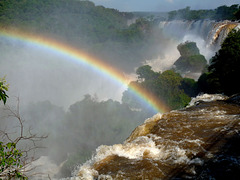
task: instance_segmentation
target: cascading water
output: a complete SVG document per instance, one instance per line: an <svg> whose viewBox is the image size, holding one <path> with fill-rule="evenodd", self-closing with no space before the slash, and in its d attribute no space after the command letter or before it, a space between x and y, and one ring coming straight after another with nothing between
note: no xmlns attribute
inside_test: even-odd
<svg viewBox="0 0 240 180"><path fill-rule="evenodd" d="M164 71L171 68L175 61L179 58L180 54L177 50L177 46L181 43L183 43L187 41L196 42L197 46L199 49L201 54L205 56L206 60L210 60L220 48L220 46L223 41L227 36L229 32L233 29L240 29L240 23L238 22L224 21L218 22L211 20L186 21L183 20L175 20L171 21L159 21L159 28L161 29L164 36L169 38L171 44L170 48L166 48L165 52L168 52L164 55L159 55L159 57L152 59L147 59L145 63L153 67L153 70L158 71ZM194 79L198 80L198 74L195 78L194 74Z"/></svg>
<svg viewBox="0 0 240 180"><path fill-rule="evenodd" d="M172 21L161 21L159 24L159 28L162 29L164 34L171 37L175 38L176 40L185 41L192 41L196 42L197 40L197 44L200 49L207 59L212 58L210 57L214 54L209 52L209 47L213 52L217 51L220 47L221 44L226 37L229 32L233 29L240 29L240 23L236 22L226 21L217 22L212 20L205 20L191 21L176 20Z"/></svg>
<svg viewBox="0 0 240 180"><path fill-rule="evenodd" d="M172 36L179 39L184 37L188 35L194 35L199 37L206 41L206 45L208 46L212 46L213 45L218 47L223 41L226 37L229 32L233 29L239 29L240 27L240 23L237 22L225 21L218 22L210 20L187 21L186 21L177 20L173 21L163 21L159 23L159 26L163 31L166 35Z"/></svg>
<svg viewBox="0 0 240 180"><path fill-rule="evenodd" d="M172 111L162 115L158 114L151 118L146 120L143 124L135 129L127 140L122 144L116 144L112 146L107 146L103 145L97 148L96 153L93 158L84 164L75 171L74 177L69 179L160 179L189 178L203 177L204 180L204 175L198 172L204 165L212 159L217 162L216 154L222 151L222 147L227 143L227 139L237 135L240 129L240 114L239 101L240 97L230 98L220 95L208 95L204 94L194 99L186 109ZM234 162L240 163L239 159L233 158Z"/></svg>

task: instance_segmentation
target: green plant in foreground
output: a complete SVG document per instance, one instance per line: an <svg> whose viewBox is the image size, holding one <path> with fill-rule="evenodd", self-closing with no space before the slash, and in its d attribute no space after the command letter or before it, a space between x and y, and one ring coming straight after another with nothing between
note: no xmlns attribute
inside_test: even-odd
<svg viewBox="0 0 240 180"><path fill-rule="evenodd" d="M2 142L0 142L0 179L10 179L15 178L22 179L26 179L28 178L21 173L21 169L23 166L21 163L20 158L22 157L22 153L16 148L16 144L11 142L9 142L5 144Z"/></svg>
<svg viewBox="0 0 240 180"><path fill-rule="evenodd" d="M21 160L21 158L23 155L21 151L16 148L16 144L14 141L10 141L5 143L1 141L0 142L0 180L5 179L27 179L27 177L21 172L21 168L23 167ZM6 102L8 97L6 93L7 90L8 92L8 84L6 84L6 82L5 78L0 78L0 101L3 101L4 105ZM0 132L2 133L10 140L7 133L2 131Z"/></svg>
<svg viewBox="0 0 240 180"><path fill-rule="evenodd" d="M6 91L8 91L8 84L6 84L6 82L5 78L0 78L0 102L2 100L4 104L5 104L8 97L8 94L7 96Z"/></svg>

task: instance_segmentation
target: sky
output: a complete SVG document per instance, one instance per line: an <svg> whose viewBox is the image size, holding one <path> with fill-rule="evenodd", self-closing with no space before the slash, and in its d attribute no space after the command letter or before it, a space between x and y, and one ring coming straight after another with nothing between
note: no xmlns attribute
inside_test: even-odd
<svg viewBox="0 0 240 180"><path fill-rule="evenodd" d="M226 5L229 6L233 4L240 4L240 0L89 0L95 3L95 5L103 5L104 7L117 9L120 11L158 11L163 12L180 9L189 6L193 9L214 9L222 5Z"/></svg>

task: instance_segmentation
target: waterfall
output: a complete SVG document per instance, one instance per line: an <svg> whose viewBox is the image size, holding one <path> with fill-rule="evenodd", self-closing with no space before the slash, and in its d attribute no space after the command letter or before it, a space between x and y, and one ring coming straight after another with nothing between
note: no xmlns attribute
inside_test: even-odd
<svg viewBox="0 0 240 180"><path fill-rule="evenodd" d="M240 160L233 155L230 156L223 153L219 155L219 152L228 150L224 146L227 142L227 140L238 134L240 127L239 121L240 119L239 96L234 98L230 98L220 95L210 95L204 94L193 99L186 109L179 110L175 110L165 114L158 114L148 119L141 125L135 129L126 141L122 144L116 144L112 146L103 145L97 148L96 152L92 159L88 161L77 169L74 175L71 179L154 179L191 178L196 178L198 177L207 178L210 174L204 175L207 171L203 173L205 165L213 160L214 163L222 163L219 159L223 160L228 158L230 162L240 164Z"/></svg>
<svg viewBox="0 0 240 180"><path fill-rule="evenodd" d="M221 45L221 44L226 37L229 32L233 29L240 29L240 23L236 22L232 22L227 20L225 21L218 22L211 20L186 21L179 20L175 20L173 21L161 21L159 24L159 28L163 30L163 31L166 35L175 37L176 38L182 38L187 35L192 35L197 36L205 40L207 46L217 46Z"/></svg>
<svg viewBox="0 0 240 180"><path fill-rule="evenodd" d="M217 22L212 20L205 20L191 21L176 20L172 21L161 21L159 24L159 28L162 29L163 33L167 36L174 38L177 40L182 41L192 41L196 42L199 47L203 52L203 55L208 56L207 54L204 54L204 51L206 51L206 49L210 49L215 52L219 49L221 44L226 37L229 32L233 29L240 29L240 23L236 22L226 21ZM211 57L213 54L213 52L210 56L210 57L206 57L207 59Z"/></svg>
<svg viewBox="0 0 240 180"><path fill-rule="evenodd" d="M162 32L163 36L169 39L168 42L170 44L165 44L165 55L160 54L157 58L147 59L145 63L153 67L153 70L158 71L164 71L171 68L174 63L179 57L179 53L177 50L177 46L181 43L183 43L187 41L196 42L197 46L200 50L200 54L204 55L208 62L215 54L219 50L222 43L232 29L240 29L240 23L238 22L224 21L218 22L211 20L186 21L182 20L174 20L172 21L160 21L158 25ZM197 75L195 79L198 79Z"/></svg>

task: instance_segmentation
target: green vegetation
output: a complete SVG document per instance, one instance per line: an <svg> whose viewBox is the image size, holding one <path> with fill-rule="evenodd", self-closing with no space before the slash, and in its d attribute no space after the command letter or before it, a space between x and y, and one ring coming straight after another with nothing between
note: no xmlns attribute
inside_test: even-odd
<svg viewBox="0 0 240 180"><path fill-rule="evenodd" d="M6 103L8 96L6 93L7 90L8 92L8 84L7 86L5 78L3 78L1 79L0 77L0 101L3 101L4 105Z"/></svg>
<svg viewBox="0 0 240 180"><path fill-rule="evenodd" d="M8 142L4 143L3 141L0 141L0 179L10 179L14 178L23 179L27 179L25 175L21 172L21 168L23 167L22 163L21 158L23 154L21 151L16 148L16 143L14 142ZM6 85L6 81L4 77L3 79L0 79L0 101L3 101L4 105L6 102L8 97L6 93L7 90L8 92L8 85Z"/></svg>
<svg viewBox="0 0 240 180"><path fill-rule="evenodd" d="M177 73L172 70L167 70L162 73L158 72L154 72L149 65L144 65L146 66L139 67L136 72L138 76L138 80L130 83L135 83L136 85L141 87L154 94L159 100L163 102L172 109L177 109L182 108L188 104L190 100L190 97L195 96L197 92L196 83L194 80L190 80L187 78L183 78ZM144 109L143 106L136 97L132 94L130 90L128 90L123 93L122 99L123 103L128 104L131 108L140 109Z"/></svg>
<svg viewBox="0 0 240 180"><path fill-rule="evenodd" d="M6 115L8 118L1 116L1 121L0 134L1 138L0 143L0 179L28 179L27 173L31 172L35 167L32 167L31 163L36 160L35 154L37 149L41 148L39 142L43 139L47 138L47 136L39 136L31 131L30 127L26 133L25 130L25 125L24 121L20 115L19 110L19 101L16 109L18 110L14 110L7 105L5 105L7 98L6 91L8 90L8 86L4 78L0 80L1 88L0 95L1 99L0 100L4 102L4 109L1 109L1 113ZM11 127L11 132L7 129ZM11 123L7 123L10 119Z"/></svg>
<svg viewBox="0 0 240 180"><path fill-rule="evenodd" d="M17 149L15 143L9 142L5 144L4 143L0 141L0 179L7 179L27 179L27 177L22 174L21 169L23 166L20 158L23 156L22 152Z"/></svg>
<svg viewBox="0 0 240 180"><path fill-rule="evenodd" d="M200 54L195 42L186 42L181 44L177 47L181 55L181 56L174 64L174 69L165 71L162 73L153 71L151 66L147 65L139 67L136 71L138 77L137 81L130 82L130 86L137 86L142 88L146 90L154 95L161 101L165 103L170 109L177 109L185 107L190 101L190 97L194 97L199 93L199 89L196 81L189 78L183 78L180 74L187 75L191 76L191 73L202 73L207 64L207 62L204 56ZM129 105L131 108L138 109L147 110L134 94L129 90L128 90L123 93L122 102Z"/></svg>
<svg viewBox="0 0 240 180"><path fill-rule="evenodd" d="M240 6L239 9L235 14L236 20L240 21Z"/></svg>
<svg viewBox="0 0 240 180"><path fill-rule="evenodd" d="M105 61L109 64L117 67L126 72L132 72L134 68L140 66L142 61L158 56L159 50L152 47L159 47L160 43L167 40L160 36L161 32L153 20L147 20L144 18L140 18L134 23L130 25L128 24L128 20L132 19L134 15L131 13L120 12L114 9L105 8L102 6L96 6L90 1L62 0L46 0L42 1L34 0L2 0L0 3L0 28L10 28L19 29L27 32L31 32L48 37L67 42Z"/></svg>
<svg viewBox="0 0 240 180"><path fill-rule="evenodd" d="M238 4L234 4L229 7L225 5L223 6L221 6L213 10L190 10L190 7L186 7L186 8L175 11L173 11L169 12L169 16L168 19L171 20L179 19L190 20L197 20L210 19L219 21L222 20L235 20L239 19L239 11L240 7Z"/></svg>
<svg viewBox="0 0 240 180"><path fill-rule="evenodd" d="M86 95L84 99L70 106L69 110L66 115L62 125L67 129L71 129L71 132L63 132L64 137L71 137L71 144L68 145L68 148L73 147L72 152L69 157L68 160L63 168L62 173L69 176L75 164L76 165L85 162L87 158L89 159L92 152L100 145L110 145L115 143L119 143L124 141L136 126L140 125L150 114L144 114L143 112L133 111L126 105L120 103L112 100L102 101L99 102L96 98ZM64 142L65 146L68 140L68 139Z"/></svg>
<svg viewBox="0 0 240 180"><path fill-rule="evenodd" d="M240 75L239 69L240 65L240 31L233 30L233 31L229 33L228 37L226 38L221 46L221 48L211 60L208 68L208 72L205 73L199 78L198 83L201 90L201 91L209 93L223 93L227 95L231 95L240 92L240 88L238 84L239 79Z"/></svg>
<svg viewBox="0 0 240 180"><path fill-rule="evenodd" d="M197 55L201 54L199 52L199 50L195 42L188 42L188 41L184 43L178 45L177 48L180 53L181 56L186 57Z"/></svg>
<svg viewBox="0 0 240 180"><path fill-rule="evenodd" d="M159 45L167 42L152 17L137 19L135 23L128 25L127 21L134 16L130 13L125 13L95 5L89 1L63 0L0 0L0 28L15 28L53 37L73 44L103 59L108 63L130 72L134 67L138 67L143 60L150 59L159 53ZM33 104L27 108L29 119L33 119L34 126L43 127L46 132L52 132L47 144L50 148L49 155L58 163L68 159L62 169L63 176L69 176L74 166L85 161L96 147L102 144L111 144L123 141L135 127L153 114L131 91L127 90L123 93L122 104L112 100L100 101L95 97L87 95L80 101L72 105L66 113L62 108L52 105L49 101ZM240 63L240 32L232 31L224 42L221 49L212 59L208 71L201 76L197 83L192 79L182 77L178 72L196 71L201 72L206 65L206 59L200 54L195 42L187 42L178 46L181 56L175 63L176 69L162 72L154 72L151 67L147 65L139 67L136 72L138 76L137 81L131 82L153 94L172 109L179 109L187 105L191 97L197 96L199 89L203 92L233 94L239 92L238 80ZM188 7L184 9L170 12L169 19L180 19L195 20L208 18L217 20L228 19L239 19L239 5L228 6L221 6L214 10L192 10ZM22 152L16 149L16 143L8 142L4 144L1 140L0 145L1 164L0 179L8 168L15 170L8 177L25 178L20 172ZM8 87L4 79L0 79L0 100L5 104L8 97L6 93Z"/></svg>
<svg viewBox="0 0 240 180"><path fill-rule="evenodd" d="M49 137L44 142L44 146L47 146L45 155L48 155L55 163L60 164L64 161L66 161L61 169L61 177L69 177L75 166L80 164L91 158L92 153L99 145L109 145L123 142L131 134L132 130L143 122L147 118L151 117L153 114L144 112L134 111L129 108L126 104L122 104L116 101L110 99L105 101L99 101L96 96L85 95L85 96L82 100L75 103L70 106L66 113L62 108L52 104L48 101L31 104L24 110L23 114L27 114L26 119L31 119L32 126L37 127L33 129L38 133L41 132L50 132Z"/></svg>
<svg viewBox="0 0 240 180"><path fill-rule="evenodd" d="M133 12L131 13L135 16L133 17L140 18L145 18L151 21L153 20L160 21L158 20L163 21L167 20L168 16L168 13L166 12L149 12L143 11L145 12L141 11L143 12Z"/></svg>
<svg viewBox="0 0 240 180"><path fill-rule="evenodd" d="M177 46L178 49L181 55L181 56L174 64L174 69L181 74L192 73L202 73L202 72L207 64L207 61L204 56L200 54L195 42L186 42Z"/></svg>
<svg viewBox="0 0 240 180"><path fill-rule="evenodd" d="M138 76L138 80L130 83L133 83L143 88L152 93L171 108L176 109L183 107L189 102L190 98L196 96L199 92L210 93L222 93L228 95L232 95L240 92L240 88L237 82L240 75L239 71L240 63L240 31L233 30L224 41L221 48L211 60L207 71L200 76L197 83L192 79L186 78L182 78L179 74L172 70L168 70L162 73L153 71L149 65L146 65L138 68L136 72ZM176 66L175 70L183 72L190 71L194 72L199 71L197 72L205 71L206 61L204 57L200 54L195 42L187 42L178 46L181 56L174 64ZM127 104L132 108L141 109L143 108L142 104L136 99L129 89L123 93L122 101Z"/></svg>

